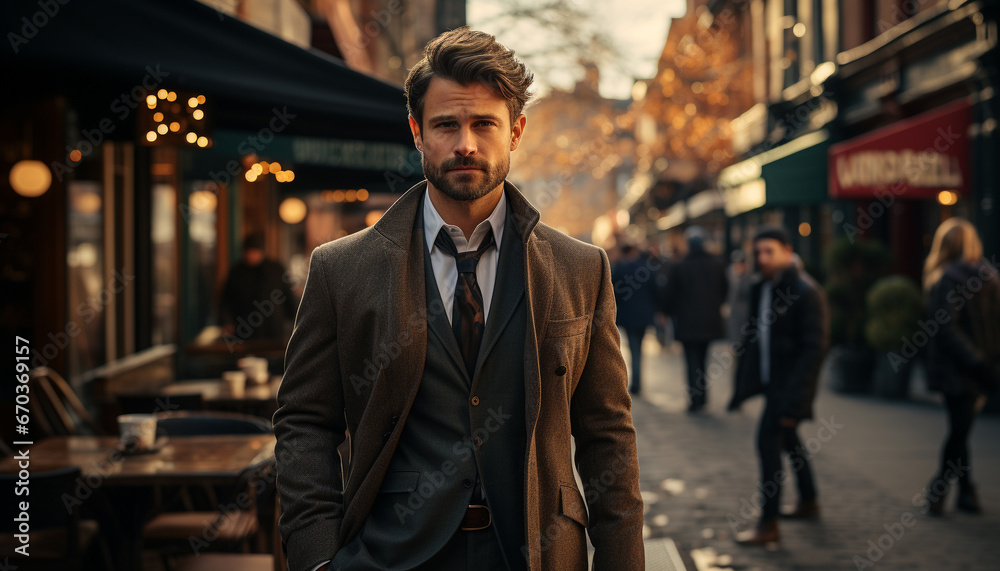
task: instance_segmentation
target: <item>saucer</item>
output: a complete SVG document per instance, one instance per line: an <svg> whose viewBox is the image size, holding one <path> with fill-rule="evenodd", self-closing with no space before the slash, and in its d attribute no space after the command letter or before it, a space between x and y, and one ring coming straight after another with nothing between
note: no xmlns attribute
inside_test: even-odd
<svg viewBox="0 0 1000 571"><path fill-rule="evenodd" d="M127 456L148 454L155 453L161 450L169 441L168 437L164 435L157 438L152 447L144 449L136 449L126 445L119 441L115 447L118 451Z"/></svg>

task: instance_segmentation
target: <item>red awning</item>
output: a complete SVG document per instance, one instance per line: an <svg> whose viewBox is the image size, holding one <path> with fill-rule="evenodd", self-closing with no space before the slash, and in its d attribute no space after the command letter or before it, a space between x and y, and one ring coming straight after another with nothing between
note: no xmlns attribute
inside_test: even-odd
<svg viewBox="0 0 1000 571"><path fill-rule="evenodd" d="M971 103L967 98L958 101L830 147L829 155L829 182L830 196L834 198L870 198L889 194L897 198L919 199L936 197L940 191L947 190L964 193L970 188L969 128L972 120Z"/></svg>

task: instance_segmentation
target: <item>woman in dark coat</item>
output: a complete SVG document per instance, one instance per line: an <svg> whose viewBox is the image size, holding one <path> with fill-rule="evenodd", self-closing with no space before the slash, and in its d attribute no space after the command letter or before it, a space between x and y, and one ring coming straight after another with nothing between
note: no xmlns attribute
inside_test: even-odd
<svg viewBox="0 0 1000 571"><path fill-rule="evenodd" d="M927 349L928 384L931 389L942 392L948 413L949 433L943 448L939 470L926 492L930 513L941 516L952 479L957 479L959 484L958 510L980 514L980 506L971 478L968 440L975 416L1000 380L1000 278L996 268L983 259L981 242L972 224L961 218L952 218L942 223L935 234L931 251L924 266L924 282L928 303L928 322L940 326L936 334L930 334Z"/></svg>

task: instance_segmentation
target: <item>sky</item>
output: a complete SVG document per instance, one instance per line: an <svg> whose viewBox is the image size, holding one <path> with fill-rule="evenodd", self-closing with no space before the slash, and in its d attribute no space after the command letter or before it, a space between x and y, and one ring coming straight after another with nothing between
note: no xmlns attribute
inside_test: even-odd
<svg viewBox="0 0 1000 571"><path fill-rule="evenodd" d="M630 96L635 78L648 78L655 74L657 61L665 42L670 18L683 15L686 8L686 0L632 0L628 2L613 2L594 0L565 0L589 16L588 20L577 24L587 30L600 31L607 35L624 57L621 62L601 64L600 92L604 97L624 99ZM504 21L497 17L510 3L503 0L467 0L467 18L470 26L496 35L498 40L524 58L527 65L536 71L536 94L542 97L550 86L566 89L571 88L582 76L582 69L573 61L577 55L530 54L551 46L547 39L552 35L543 32L534 21L522 19L516 22Z"/></svg>

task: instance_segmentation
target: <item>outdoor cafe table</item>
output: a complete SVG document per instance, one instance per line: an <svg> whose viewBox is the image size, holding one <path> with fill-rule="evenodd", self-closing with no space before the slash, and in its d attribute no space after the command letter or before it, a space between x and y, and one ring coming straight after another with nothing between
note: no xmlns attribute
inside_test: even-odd
<svg viewBox="0 0 1000 571"><path fill-rule="evenodd" d="M231 394L222 379L187 380L175 381L160 388L158 393L166 396L191 394L196 393L201 394L205 409L213 410L225 410L257 415L266 418L271 418L277 406L276 397L282 379L282 375L273 375L265 384L253 384L247 383L244 394L238 397Z"/></svg>
<svg viewBox="0 0 1000 571"><path fill-rule="evenodd" d="M39 472L73 466L81 467L81 478L85 485L92 488L106 487L112 492L129 487L152 490L157 485L233 484L245 468L273 459L275 440L274 434L255 434L251 435L172 436L163 448L153 453L124 455L117 450L118 436L58 436L46 438L29 447L30 472ZM140 569L142 525L148 513L144 502L133 502L131 508L118 512L127 521L122 521L122 531L128 535L129 550L127 557L129 569ZM10 473L18 470L17 460L8 456L0 461L0 472Z"/></svg>

